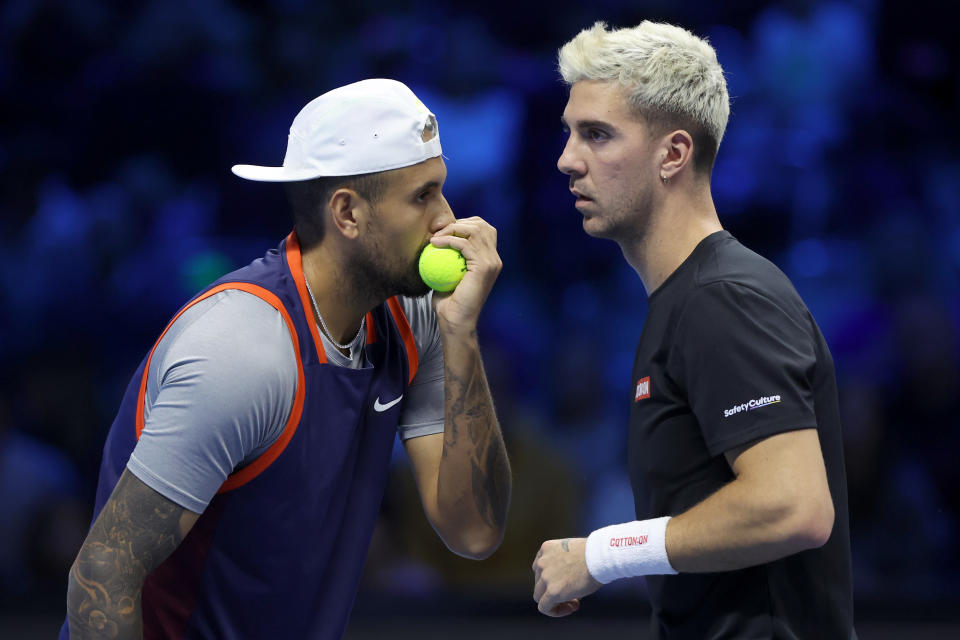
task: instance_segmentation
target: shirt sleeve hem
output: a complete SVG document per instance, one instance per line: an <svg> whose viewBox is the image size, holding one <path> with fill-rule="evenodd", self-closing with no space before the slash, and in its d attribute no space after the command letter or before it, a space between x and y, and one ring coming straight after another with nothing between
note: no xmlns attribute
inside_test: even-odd
<svg viewBox="0 0 960 640"><path fill-rule="evenodd" d="M160 478L140 463L132 454L126 466L129 471L145 484L165 497L186 509L201 515L209 503L183 492L166 481Z"/></svg>
<svg viewBox="0 0 960 640"><path fill-rule="evenodd" d="M413 438L436 434L444 431L444 422L434 422L432 423L425 423L407 426L402 425L398 427L398 431L401 441L405 441Z"/></svg>
<svg viewBox="0 0 960 640"><path fill-rule="evenodd" d="M711 443L707 442L707 448L711 456L717 457L729 450L761 437L767 437L787 432L811 428L816 429L818 424L798 421L783 421L775 423L759 425L753 428L738 432Z"/></svg>

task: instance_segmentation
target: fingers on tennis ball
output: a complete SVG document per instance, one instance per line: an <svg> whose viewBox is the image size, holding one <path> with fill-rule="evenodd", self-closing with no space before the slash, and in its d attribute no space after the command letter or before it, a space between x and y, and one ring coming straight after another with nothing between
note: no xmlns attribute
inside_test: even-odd
<svg viewBox="0 0 960 640"><path fill-rule="evenodd" d="M439 292L448 292L453 290L461 280L466 272L466 263L460 251L451 247L437 247L429 243L422 252L419 261L419 272L422 279L428 286Z"/></svg>

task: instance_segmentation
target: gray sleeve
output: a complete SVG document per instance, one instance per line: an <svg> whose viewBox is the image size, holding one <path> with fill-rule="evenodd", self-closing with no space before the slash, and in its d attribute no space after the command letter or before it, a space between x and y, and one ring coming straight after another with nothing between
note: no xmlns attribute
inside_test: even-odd
<svg viewBox="0 0 960 640"><path fill-rule="evenodd" d="M398 297L409 322L418 349L419 365L418 370L406 394L406 399L398 427L401 440L443 432L445 415L444 394L444 366L442 346L436 314L432 306L432 292L425 297L414 298Z"/></svg>
<svg viewBox="0 0 960 640"><path fill-rule="evenodd" d="M282 315L266 302L250 293L229 289L195 304L177 319L155 349L148 374L144 412L145 426L126 467L148 486L187 509L200 514L228 476L267 449L283 431L294 402L297 382L297 363L290 334Z"/></svg>

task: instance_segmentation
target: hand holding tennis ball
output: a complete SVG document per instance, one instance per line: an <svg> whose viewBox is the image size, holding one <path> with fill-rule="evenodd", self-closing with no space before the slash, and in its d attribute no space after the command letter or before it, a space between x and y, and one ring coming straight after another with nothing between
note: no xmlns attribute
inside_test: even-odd
<svg viewBox="0 0 960 640"><path fill-rule="evenodd" d="M447 290L431 298L436 313L441 334L454 341L458 339L475 340L478 320L485 302L503 266L497 250L497 230L482 218L474 216L455 220L435 232L423 254L427 259L418 263L423 280L438 291L443 287ZM434 265L431 255L447 255Z"/></svg>
<svg viewBox="0 0 960 640"><path fill-rule="evenodd" d="M453 290L462 279L467 269L465 260L460 251L451 247L438 247L429 243L422 251L419 261L419 272L423 281L433 289L439 292L448 292Z"/></svg>

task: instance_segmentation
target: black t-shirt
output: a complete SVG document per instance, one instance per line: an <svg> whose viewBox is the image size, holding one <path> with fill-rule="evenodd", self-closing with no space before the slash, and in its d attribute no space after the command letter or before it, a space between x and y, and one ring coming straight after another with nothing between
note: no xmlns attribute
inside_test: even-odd
<svg viewBox="0 0 960 640"><path fill-rule="evenodd" d="M834 530L826 545L766 564L730 572L646 577L653 607L653 637L703 640L710 638L854 638L847 491L833 360L819 328L787 277L770 262L744 247L725 230L706 237L675 272L650 296L649 311L636 354L630 403L629 466L638 520L684 513L735 478L723 452L757 439L792 430L817 428L835 511Z"/></svg>

